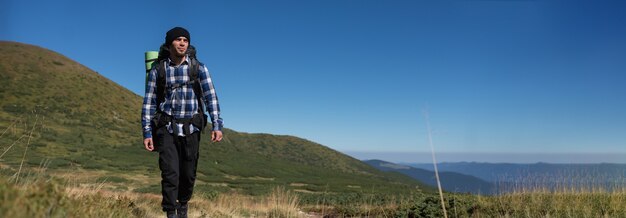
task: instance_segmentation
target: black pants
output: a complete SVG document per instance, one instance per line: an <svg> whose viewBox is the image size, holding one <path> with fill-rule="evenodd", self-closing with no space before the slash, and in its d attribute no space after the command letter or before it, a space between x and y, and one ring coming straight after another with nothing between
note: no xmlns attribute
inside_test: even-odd
<svg viewBox="0 0 626 218"><path fill-rule="evenodd" d="M195 181L198 158L198 152L200 137L200 132L195 132L185 137L174 136L167 131L166 127L161 127L156 134L156 139L155 143L159 153L159 167L161 171L161 175L162 179L161 183L163 200L162 201L162 207L164 211L170 211L174 210L181 204L186 204L191 198Z"/></svg>

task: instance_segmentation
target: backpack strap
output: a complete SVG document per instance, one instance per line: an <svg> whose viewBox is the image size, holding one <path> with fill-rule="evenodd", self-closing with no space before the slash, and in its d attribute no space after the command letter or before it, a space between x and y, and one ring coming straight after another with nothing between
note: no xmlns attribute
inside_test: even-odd
<svg viewBox="0 0 626 218"><path fill-rule="evenodd" d="M193 90L198 102L198 107L199 113L204 113L204 105L202 99L203 93L201 88L200 81L198 76L200 64L199 63L195 57L191 57L190 60L190 67L189 72L190 80L193 81Z"/></svg>
<svg viewBox="0 0 626 218"><path fill-rule="evenodd" d="M208 118L204 111L204 102L202 101L203 93L201 87L200 80L198 76L200 64L196 58L195 57L195 51L193 56L190 58L190 62L191 60L189 72L190 80L193 81L193 90L195 95L197 99L198 107L198 112L200 116L201 114L202 120L201 129L204 130L208 122Z"/></svg>
<svg viewBox="0 0 626 218"><path fill-rule="evenodd" d="M165 60L161 60L156 67L157 68L156 91L157 102L156 103L157 111L160 111L160 104L164 102L165 101L166 91L166 74L165 69L166 71L166 65L165 67L166 62Z"/></svg>

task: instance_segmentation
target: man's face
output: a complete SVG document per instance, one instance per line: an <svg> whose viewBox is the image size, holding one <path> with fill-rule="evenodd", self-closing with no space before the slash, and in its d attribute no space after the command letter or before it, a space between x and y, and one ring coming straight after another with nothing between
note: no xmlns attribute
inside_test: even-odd
<svg viewBox="0 0 626 218"><path fill-rule="evenodd" d="M174 39L170 47L170 52L175 55L179 57L181 57L185 56L185 54L189 45L188 39L185 37L181 36L175 39Z"/></svg>

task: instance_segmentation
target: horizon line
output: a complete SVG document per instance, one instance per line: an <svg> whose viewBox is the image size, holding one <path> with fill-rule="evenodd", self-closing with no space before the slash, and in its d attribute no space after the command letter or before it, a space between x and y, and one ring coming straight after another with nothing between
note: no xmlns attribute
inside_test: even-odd
<svg viewBox="0 0 626 218"><path fill-rule="evenodd" d="M478 163L499 163L522 164L544 163L557 164L601 164L605 163L609 164L626 164L626 152L559 152L561 153L553 152L436 152L437 159L437 163L477 162ZM341 151L345 154L360 160L369 160L373 159L382 160L395 163L428 163L432 164L431 152L407 152L387 151L383 152L367 151Z"/></svg>

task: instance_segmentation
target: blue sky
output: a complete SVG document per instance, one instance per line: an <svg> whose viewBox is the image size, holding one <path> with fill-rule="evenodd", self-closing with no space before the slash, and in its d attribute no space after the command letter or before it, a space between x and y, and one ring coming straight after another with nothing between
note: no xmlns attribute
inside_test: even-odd
<svg viewBox="0 0 626 218"><path fill-rule="evenodd" d="M0 12L0 39L38 45L64 54L142 96L145 76L143 51L158 49L167 30L175 26L183 26L191 32L191 42L198 50L199 59L208 66L216 85L226 127L239 131L293 135L305 138L344 152L403 153L429 151L424 111L429 112L435 148L438 152L506 153L511 155L541 153L626 153L626 1L496 1L370 1L364 0L274 1L49 1L3 0Z"/></svg>

